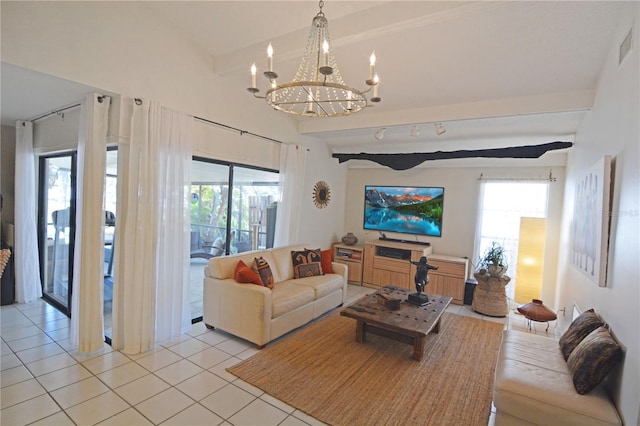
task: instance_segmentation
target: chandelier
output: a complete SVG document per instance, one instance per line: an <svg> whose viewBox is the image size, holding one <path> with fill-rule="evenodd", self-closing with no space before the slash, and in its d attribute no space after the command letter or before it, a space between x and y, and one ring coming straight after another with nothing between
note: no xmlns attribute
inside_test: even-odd
<svg viewBox="0 0 640 426"><path fill-rule="evenodd" d="M267 50L268 70L262 74L269 80L269 87L264 96L258 95L259 91L256 82L257 69L255 63L251 66L251 76L252 84L247 90L257 98L263 99L274 108L283 112L305 116L324 117L344 116L364 109L368 104L365 94L373 90L373 95L369 101L375 103L382 101L378 93L379 79L375 71L375 51L370 58L369 77L365 82L369 87L365 90L361 90L345 85L330 46L328 22L322 10L325 3L321 0L319 4L320 12L313 18L304 55L299 64L298 69L292 81L287 83L277 83L278 74L273 70L273 49L270 43Z"/></svg>

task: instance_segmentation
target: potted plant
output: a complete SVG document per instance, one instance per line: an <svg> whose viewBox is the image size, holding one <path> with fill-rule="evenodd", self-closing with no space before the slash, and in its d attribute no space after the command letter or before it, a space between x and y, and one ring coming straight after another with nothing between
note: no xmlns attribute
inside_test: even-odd
<svg viewBox="0 0 640 426"><path fill-rule="evenodd" d="M505 257L505 249L501 245L494 241L491 245L485 252L480 259L479 266L480 270L484 269L490 276L502 277L508 268Z"/></svg>

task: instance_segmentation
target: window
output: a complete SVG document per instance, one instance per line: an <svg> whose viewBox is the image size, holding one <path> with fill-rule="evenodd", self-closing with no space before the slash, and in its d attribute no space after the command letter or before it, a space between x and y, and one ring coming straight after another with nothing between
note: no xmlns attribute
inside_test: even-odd
<svg viewBox="0 0 640 426"><path fill-rule="evenodd" d="M272 247L275 230L275 204L278 194L279 176L277 171L268 170L198 158L194 158L192 164L191 207L191 243L190 248L191 268L191 313L194 320L202 316L202 290L204 269L208 258Z"/></svg>
<svg viewBox="0 0 640 426"><path fill-rule="evenodd" d="M75 230L76 152L60 154L40 156L39 163L39 239L41 276L43 297L68 316L71 312L71 300L73 277L73 261Z"/></svg>
<svg viewBox="0 0 640 426"><path fill-rule="evenodd" d="M547 218L548 192L548 182L486 181L481 184L478 228L476 242L476 262L494 240L504 247L509 268L507 274L512 278L507 289L507 296L513 299L516 282L520 221L521 217Z"/></svg>

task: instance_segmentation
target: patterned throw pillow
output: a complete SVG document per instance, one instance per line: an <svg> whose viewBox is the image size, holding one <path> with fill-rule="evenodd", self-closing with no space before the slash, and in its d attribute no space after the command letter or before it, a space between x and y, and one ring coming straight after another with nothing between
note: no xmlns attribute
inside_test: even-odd
<svg viewBox="0 0 640 426"><path fill-rule="evenodd" d="M262 286L263 284L258 274L250 268L241 260L239 260L235 268L234 273L234 279L239 283L250 283Z"/></svg>
<svg viewBox="0 0 640 426"><path fill-rule="evenodd" d="M254 262L252 266L254 270L259 276L264 286L272 289L274 285L274 278L269 263L262 257L254 258Z"/></svg>
<svg viewBox="0 0 640 426"><path fill-rule="evenodd" d="M332 268L333 252L332 248L327 250L322 250L320 254L321 254L321 266L323 274L333 274L334 272Z"/></svg>
<svg viewBox="0 0 640 426"><path fill-rule="evenodd" d="M291 253L295 279L319 275L323 275L321 263L321 249L313 250L306 249L303 251L292 251Z"/></svg>
<svg viewBox="0 0 640 426"><path fill-rule="evenodd" d="M589 309L581 314L572 322L567 331L563 334L559 340L559 344L565 361L568 360L571 353L584 338L597 328L606 325L600 317L593 309Z"/></svg>
<svg viewBox="0 0 640 426"><path fill-rule="evenodd" d="M577 392L582 395L588 393L600 383L622 358L622 350L620 346L613 338L608 330L604 327L599 327L583 339L572 352L567 362L571 374L573 379L574 386Z"/></svg>

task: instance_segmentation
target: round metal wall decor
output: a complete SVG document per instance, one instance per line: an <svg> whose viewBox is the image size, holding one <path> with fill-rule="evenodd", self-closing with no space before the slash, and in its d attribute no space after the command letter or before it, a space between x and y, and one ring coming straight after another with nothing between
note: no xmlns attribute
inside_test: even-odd
<svg viewBox="0 0 640 426"><path fill-rule="evenodd" d="M323 181L319 181L314 185L313 196L313 202L317 208L323 208L327 206L329 202L330 198L330 189L327 183Z"/></svg>

